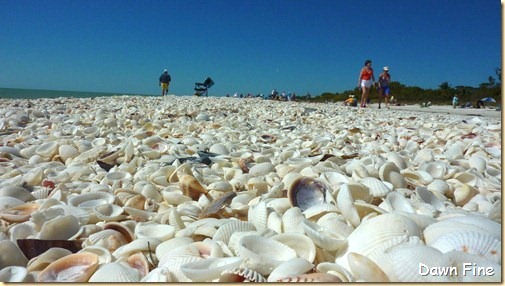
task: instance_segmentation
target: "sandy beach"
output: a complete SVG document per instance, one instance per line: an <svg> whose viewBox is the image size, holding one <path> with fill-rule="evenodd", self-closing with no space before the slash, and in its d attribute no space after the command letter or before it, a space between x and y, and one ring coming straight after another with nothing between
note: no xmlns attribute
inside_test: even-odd
<svg viewBox="0 0 505 286"><path fill-rule="evenodd" d="M10 282L403 282L495 282L501 280L501 112L490 109L453 109L449 106L395 106L389 109L343 107L340 103L279 102L270 100L181 96L154 97L115 96L91 98L19 99L0 99L0 278ZM460 271L465 263L485 269L484 274ZM437 275L436 269L451 269L451 275ZM419 272L421 263L428 271Z"/></svg>

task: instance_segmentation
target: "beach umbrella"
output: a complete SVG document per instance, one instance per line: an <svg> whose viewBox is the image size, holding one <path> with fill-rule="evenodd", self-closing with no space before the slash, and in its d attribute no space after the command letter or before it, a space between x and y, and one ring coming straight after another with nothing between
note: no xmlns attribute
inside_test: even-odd
<svg viewBox="0 0 505 286"><path fill-rule="evenodd" d="M490 97L487 97L480 100L483 102L491 102L496 103L496 100Z"/></svg>

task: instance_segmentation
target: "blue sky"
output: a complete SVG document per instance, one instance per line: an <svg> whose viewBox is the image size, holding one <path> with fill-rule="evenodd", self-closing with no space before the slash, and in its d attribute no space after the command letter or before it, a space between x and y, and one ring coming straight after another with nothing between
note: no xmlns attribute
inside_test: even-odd
<svg viewBox="0 0 505 286"><path fill-rule="evenodd" d="M359 71L366 59L372 59L376 76L386 64L394 81L426 88L436 88L445 80L453 86L462 85L476 86L494 75L494 69L501 66L501 2L494 0L385 0L381 1L369 0L352 1L334 0L192 0L150 1L112 0L104 1L2 0L0 13L0 87L110 92L125 94L159 94L158 79L164 68L168 69L173 79L169 93L180 95L192 94L195 82L211 76L216 84L210 90L211 96L238 93L269 93L272 88L304 94L308 92L315 95L325 92L339 92L354 88L357 84Z"/></svg>

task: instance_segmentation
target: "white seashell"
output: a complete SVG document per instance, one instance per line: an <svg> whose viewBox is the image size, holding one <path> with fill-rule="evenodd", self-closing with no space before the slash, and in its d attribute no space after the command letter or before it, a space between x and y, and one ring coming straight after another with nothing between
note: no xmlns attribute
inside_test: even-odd
<svg viewBox="0 0 505 286"><path fill-rule="evenodd" d="M74 158L78 156L79 154L79 152L77 148L71 145L60 145L58 149L58 153L60 156L63 162L67 162L65 161L70 158Z"/></svg>
<svg viewBox="0 0 505 286"><path fill-rule="evenodd" d="M172 279L176 282L192 282L181 270L181 266L190 263L204 260L201 256L187 255L173 255L167 254L160 258L158 266L160 268L166 268L170 270Z"/></svg>
<svg viewBox="0 0 505 286"><path fill-rule="evenodd" d="M250 168L249 173L252 176L257 176L266 175L271 172L275 171L273 164L269 162L262 162L264 163L259 163L255 165Z"/></svg>
<svg viewBox="0 0 505 286"><path fill-rule="evenodd" d="M295 251L297 256L304 259L309 262L314 262L316 255L316 247L314 243L310 238L303 234L291 232L292 233L284 233L275 235L271 237L271 238L284 244L291 248Z"/></svg>
<svg viewBox="0 0 505 286"><path fill-rule="evenodd" d="M239 221L230 221L223 225L219 227L219 228L213 238L214 241L222 241L227 244L228 244L229 240L231 236L234 232L253 231L257 230L256 229L254 225L252 223Z"/></svg>
<svg viewBox="0 0 505 286"><path fill-rule="evenodd" d="M11 226L8 231L10 241L17 241L18 239L22 239L33 238L33 237L37 232L35 224L32 222L28 221Z"/></svg>
<svg viewBox="0 0 505 286"><path fill-rule="evenodd" d="M68 199L68 204L72 206L84 209L91 211L96 206L104 204L111 204L114 202L115 198L113 194L105 192L92 192L90 193L86 193L73 196Z"/></svg>
<svg viewBox="0 0 505 286"><path fill-rule="evenodd" d="M156 248L161 242L159 239L153 238L139 238L132 241L127 244L121 246L115 250L112 254L116 259L122 257L128 257L135 253L140 252L154 252Z"/></svg>
<svg viewBox="0 0 505 286"><path fill-rule="evenodd" d="M57 154L59 145L57 141L52 141L44 143L37 148L35 149L35 153L45 158L51 158L55 155Z"/></svg>
<svg viewBox="0 0 505 286"><path fill-rule="evenodd" d="M81 249L78 253L85 252L93 253L97 255L99 260L99 265L110 263L112 260L112 255L109 250L103 247L99 246L88 246L86 247Z"/></svg>
<svg viewBox="0 0 505 286"><path fill-rule="evenodd" d="M250 211L253 219L249 220L253 223L256 230L262 231L266 229L267 229L268 217L268 212L265 201L261 202L255 206L250 208Z"/></svg>
<svg viewBox="0 0 505 286"><path fill-rule="evenodd" d="M66 249L62 248L55 247L49 249L43 253L38 256L33 258L28 262L27 267L28 272L32 272L41 271L47 267L48 265L57 260L65 256L72 254L72 252Z"/></svg>
<svg viewBox="0 0 505 286"><path fill-rule="evenodd" d="M446 207L445 206L433 193L429 191L426 187L418 186L415 191L416 191L417 195L421 198L421 200L428 204L429 204L434 207L439 211L445 211Z"/></svg>
<svg viewBox="0 0 505 286"><path fill-rule="evenodd" d="M218 279L223 271L233 269L237 267L241 264L244 259L239 257L223 257L219 258L208 258L204 260L183 264L180 269L191 281L196 282L210 282L215 279Z"/></svg>
<svg viewBox="0 0 505 286"><path fill-rule="evenodd" d="M348 244L344 237L337 233L332 232L317 224L308 220L303 220L302 222L305 232L309 238L311 238L317 246L325 250L331 251L335 251L339 250L343 248Z"/></svg>
<svg viewBox="0 0 505 286"><path fill-rule="evenodd" d="M156 248L156 257L160 258L167 253L182 246L186 246L194 242L194 240L190 237L174 237L159 244Z"/></svg>
<svg viewBox="0 0 505 286"><path fill-rule="evenodd" d="M416 212L411 203L404 197L399 193L397 192L390 192L386 197L385 202L391 212L394 211L399 211L411 213L415 213Z"/></svg>
<svg viewBox="0 0 505 286"><path fill-rule="evenodd" d="M219 279L218 282L257 282L262 283L267 282L267 279L266 279L259 273L251 269L244 267L240 267L230 270L226 270L221 274Z"/></svg>
<svg viewBox="0 0 505 286"><path fill-rule="evenodd" d="M305 217L299 207L293 207L285 211L282 217L283 231L285 233L298 233L303 234L304 232L302 221Z"/></svg>
<svg viewBox="0 0 505 286"><path fill-rule="evenodd" d="M9 196L1 196L0 199L0 211L2 211L9 208L21 205L25 203L25 201Z"/></svg>
<svg viewBox="0 0 505 286"><path fill-rule="evenodd" d="M454 200L454 204L458 206L463 206L469 202L475 195L479 193L478 190L474 187L470 185L467 184L463 184L456 187L453 194Z"/></svg>
<svg viewBox="0 0 505 286"><path fill-rule="evenodd" d="M442 235L435 240L430 246L439 250L443 253L446 253L455 250L479 255L496 263L501 264L501 241L488 234L481 232L463 230L461 231L453 232Z"/></svg>
<svg viewBox="0 0 505 286"><path fill-rule="evenodd" d="M126 218L126 215L122 215L124 211L123 208L117 205L113 204L102 204L97 206L93 207L93 211L96 215L99 220L106 221L118 221L122 219Z"/></svg>
<svg viewBox="0 0 505 286"><path fill-rule="evenodd" d="M283 229L282 220L282 216L275 212L271 212L268 216L267 223L267 229L275 231L277 233L282 233Z"/></svg>
<svg viewBox="0 0 505 286"><path fill-rule="evenodd" d="M34 200L34 198L27 189L17 186L5 186L0 189L0 197L8 197L15 198L24 202L30 201Z"/></svg>
<svg viewBox="0 0 505 286"><path fill-rule="evenodd" d="M355 206L354 205L354 199L351 193L351 188L348 184L344 184L340 189L337 198L337 205L339 209L342 214L353 226L357 226L360 222L360 218ZM358 195L363 194L360 192L354 192ZM352 189L359 190L363 188L354 188Z"/></svg>
<svg viewBox="0 0 505 286"><path fill-rule="evenodd" d="M8 266L10 267L6 267L1 270L0 271L0 281L9 283L16 282L25 282L24 280L26 277L28 273L26 268L25 267L17 266Z"/></svg>
<svg viewBox="0 0 505 286"><path fill-rule="evenodd" d="M141 276L140 272L136 269L129 266L125 263L119 262L111 262L113 263L104 264L90 277L88 282L107 282L111 283L124 282L126 283L131 282L138 282L141 280Z"/></svg>
<svg viewBox="0 0 505 286"><path fill-rule="evenodd" d="M302 258L294 258L287 261L283 262L276 267L268 277L267 282L275 282L283 278L300 275L308 272L312 269L314 265L306 260Z"/></svg>
<svg viewBox="0 0 505 286"><path fill-rule="evenodd" d="M477 169L478 172L482 173L486 170L487 166L487 162L486 159L479 155L475 154L468 159L468 162L471 168L473 168Z"/></svg>
<svg viewBox="0 0 505 286"><path fill-rule="evenodd" d="M142 278L140 282L152 282L156 283L175 282L172 278L172 276L168 268L164 267L158 267L149 272L146 276Z"/></svg>
<svg viewBox="0 0 505 286"><path fill-rule="evenodd" d="M359 182L367 187L368 187L369 193L374 197L385 197L390 191L391 193L391 188L389 187L380 180L376 178L372 177L366 177ZM363 199L361 198L355 198L358 199ZM355 197L354 195L353 193L353 197Z"/></svg>
<svg viewBox="0 0 505 286"><path fill-rule="evenodd" d="M176 231L174 227L170 225L159 224L152 222L139 222L135 228L135 236L138 238L153 238L158 239L161 241L165 241L170 239L174 237Z"/></svg>
<svg viewBox="0 0 505 286"><path fill-rule="evenodd" d="M72 237L80 230L80 226L79 222L75 216L69 215L64 215L66 216L61 216L48 221L43 224L41 229L37 236L38 239L49 240L66 240Z"/></svg>
<svg viewBox="0 0 505 286"><path fill-rule="evenodd" d="M368 282L391 282L387 276L379 266L372 261L366 257L362 255L357 253L351 252L347 256L350 269L356 278L361 281Z"/></svg>
<svg viewBox="0 0 505 286"><path fill-rule="evenodd" d="M271 273L275 267L277 267L281 262L289 260L296 257L296 252L289 247L279 242L272 239L256 235L249 235L241 238L238 249L238 256L244 258L244 265L249 268L254 270L263 275L267 275Z"/></svg>

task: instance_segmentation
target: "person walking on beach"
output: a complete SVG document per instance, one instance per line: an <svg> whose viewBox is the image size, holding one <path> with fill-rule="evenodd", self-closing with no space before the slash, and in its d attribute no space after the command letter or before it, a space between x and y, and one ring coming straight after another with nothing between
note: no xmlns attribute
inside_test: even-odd
<svg viewBox="0 0 505 286"><path fill-rule="evenodd" d="M459 103L459 99L457 94L455 95L454 96L452 101L453 109L455 109Z"/></svg>
<svg viewBox="0 0 505 286"><path fill-rule="evenodd" d="M159 85L161 86L162 92L162 96L168 95L168 88L171 80L171 76L168 73L167 69L165 69L163 73L159 78Z"/></svg>
<svg viewBox="0 0 505 286"><path fill-rule="evenodd" d="M381 107L381 102L383 97L385 101L386 108L389 109L389 105L388 98L390 94L389 84L391 80L391 77L389 73L389 68L390 67L386 66L383 68L383 72L379 75L378 85L379 93L379 104L378 109L382 108Z"/></svg>
<svg viewBox="0 0 505 286"><path fill-rule="evenodd" d="M371 67L372 61L370 60L366 60L365 62L365 66L361 69L358 81L358 88L362 88L362 94L360 107L366 107L366 105L370 90L371 86L375 83L375 79L374 75L373 70Z"/></svg>

